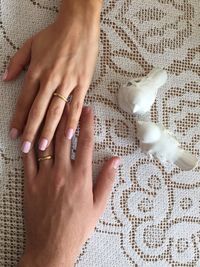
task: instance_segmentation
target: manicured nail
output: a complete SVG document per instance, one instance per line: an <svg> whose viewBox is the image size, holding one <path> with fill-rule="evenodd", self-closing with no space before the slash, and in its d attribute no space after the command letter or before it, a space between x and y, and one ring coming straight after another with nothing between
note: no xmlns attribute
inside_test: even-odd
<svg viewBox="0 0 200 267"><path fill-rule="evenodd" d="M75 131L71 128L67 130L67 137L70 141L72 139L74 132Z"/></svg>
<svg viewBox="0 0 200 267"><path fill-rule="evenodd" d="M28 153L30 151L31 147L31 142L27 141L25 141L24 143L23 141L22 148L21 149L23 153Z"/></svg>
<svg viewBox="0 0 200 267"><path fill-rule="evenodd" d="M120 159L115 159L113 162L113 167L115 170L118 169L118 168L120 164Z"/></svg>
<svg viewBox="0 0 200 267"><path fill-rule="evenodd" d="M16 138L19 136L19 132L16 128L12 128L10 131L9 135L12 140L18 139Z"/></svg>
<svg viewBox="0 0 200 267"><path fill-rule="evenodd" d="M6 69L2 77L2 80L5 81L8 75L8 70Z"/></svg>
<svg viewBox="0 0 200 267"><path fill-rule="evenodd" d="M44 138L42 139L41 140L39 144L39 150L43 151L47 148L48 142L48 140Z"/></svg>

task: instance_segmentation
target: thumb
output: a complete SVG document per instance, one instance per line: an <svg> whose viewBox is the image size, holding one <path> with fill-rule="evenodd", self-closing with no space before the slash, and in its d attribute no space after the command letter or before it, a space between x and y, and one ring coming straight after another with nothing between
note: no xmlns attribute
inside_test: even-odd
<svg viewBox="0 0 200 267"><path fill-rule="evenodd" d="M117 169L120 163L120 159L117 157L113 157L115 158L112 158L105 163L98 177L95 185L93 190L94 200L94 205L95 205L99 215L103 213L106 207L106 204L110 194L112 190L112 188L114 181Z"/></svg>
<svg viewBox="0 0 200 267"><path fill-rule="evenodd" d="M27 64L29 63L31 55L31 51L32 39L28 39L24 44L15 54L11 59L7 69L4 74L3 76L3 80L6 81L12 80L16 78Z"/></svg>

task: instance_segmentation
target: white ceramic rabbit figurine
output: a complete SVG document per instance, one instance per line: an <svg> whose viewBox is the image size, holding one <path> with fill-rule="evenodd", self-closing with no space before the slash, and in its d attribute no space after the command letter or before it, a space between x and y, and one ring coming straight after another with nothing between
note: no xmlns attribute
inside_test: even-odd
<svg viewBox="0 0 200 267"><path fill-rule="evenodd" d="M165 84L167 80L167 72L164 70L159 68L155 68L146 76L141 78L135 79L130 80L127 84L123 86L119 89L118 100L119 105L121 109L131 114L137 114L141 115L147 112L149 112L156 98L157 93L159 88Z"/></svg>
<svg viewBox="0 0 200 267"><path fill-rule="evenodd" d="M183 170L187 171L194 169L197 165L198 161L196 157L188 152L182 149L178 141L171 135L169 131L162 127L152 122L148 122L138 121L137 124L137 135L141 143L142 150L157 158L162 162L170 162L175 164Z"/></svg>

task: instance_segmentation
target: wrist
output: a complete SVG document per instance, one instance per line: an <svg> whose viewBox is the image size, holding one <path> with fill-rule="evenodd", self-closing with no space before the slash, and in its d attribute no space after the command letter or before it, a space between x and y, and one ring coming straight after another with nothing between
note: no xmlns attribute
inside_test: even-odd
<svg viewBox="0 0 200 267"><path fill-rule="evenodd" d="M70 23L80 23L78 22L84 23L86 22L95 23L99 24L100 20L100 15L103 1L101 0L63 0L61 3L60 10L57 19L57 21L61 22L63 26L68 23L70 19Z"/></svg>

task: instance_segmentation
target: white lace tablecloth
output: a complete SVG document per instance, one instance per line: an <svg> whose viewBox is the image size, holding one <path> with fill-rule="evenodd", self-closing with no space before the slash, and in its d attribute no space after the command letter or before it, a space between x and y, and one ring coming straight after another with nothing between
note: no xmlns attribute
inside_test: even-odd
<svg viewBox="0 0 200 267"><path fill-rule="evenodd" d="M148 72L154 66L163 67L168 71L169 77L168 82L159 92L157 100L150 115L153 121L161 123L175 133L182 146L195 154L200 158L200 82L199 78L200 26L200 0L111 0L105 1L101 19L100 53L95 75L90 89L87 95L86 102L94 106L96 117L96 139L94 163L96 173L105 158L112 154L121 156L124 162L120 168L106 212L100 220L92 237L84 247L77 263L77 267L122 267L137 266L141 267L194 266L200 266L200 167L193 171L185 172L169 164L163 166L156 160L151 159L140 151L135 132L135 123L134 118L121 111L117 104L117 95L120 84L133 77L140 76ZM1 131L0 142L0 267L6 267L15 266L18 258L23 249L24 231L22 216L22 201L23 171L18 144L10 141L8 137L8 124L25 75L21 75L15 82L7 83L0 82L0 127ZM1 25L0 54L1 74L3 74L10 58L27 38L47 25L54 20L58 9L58 0L1 0Z"/></svg>

